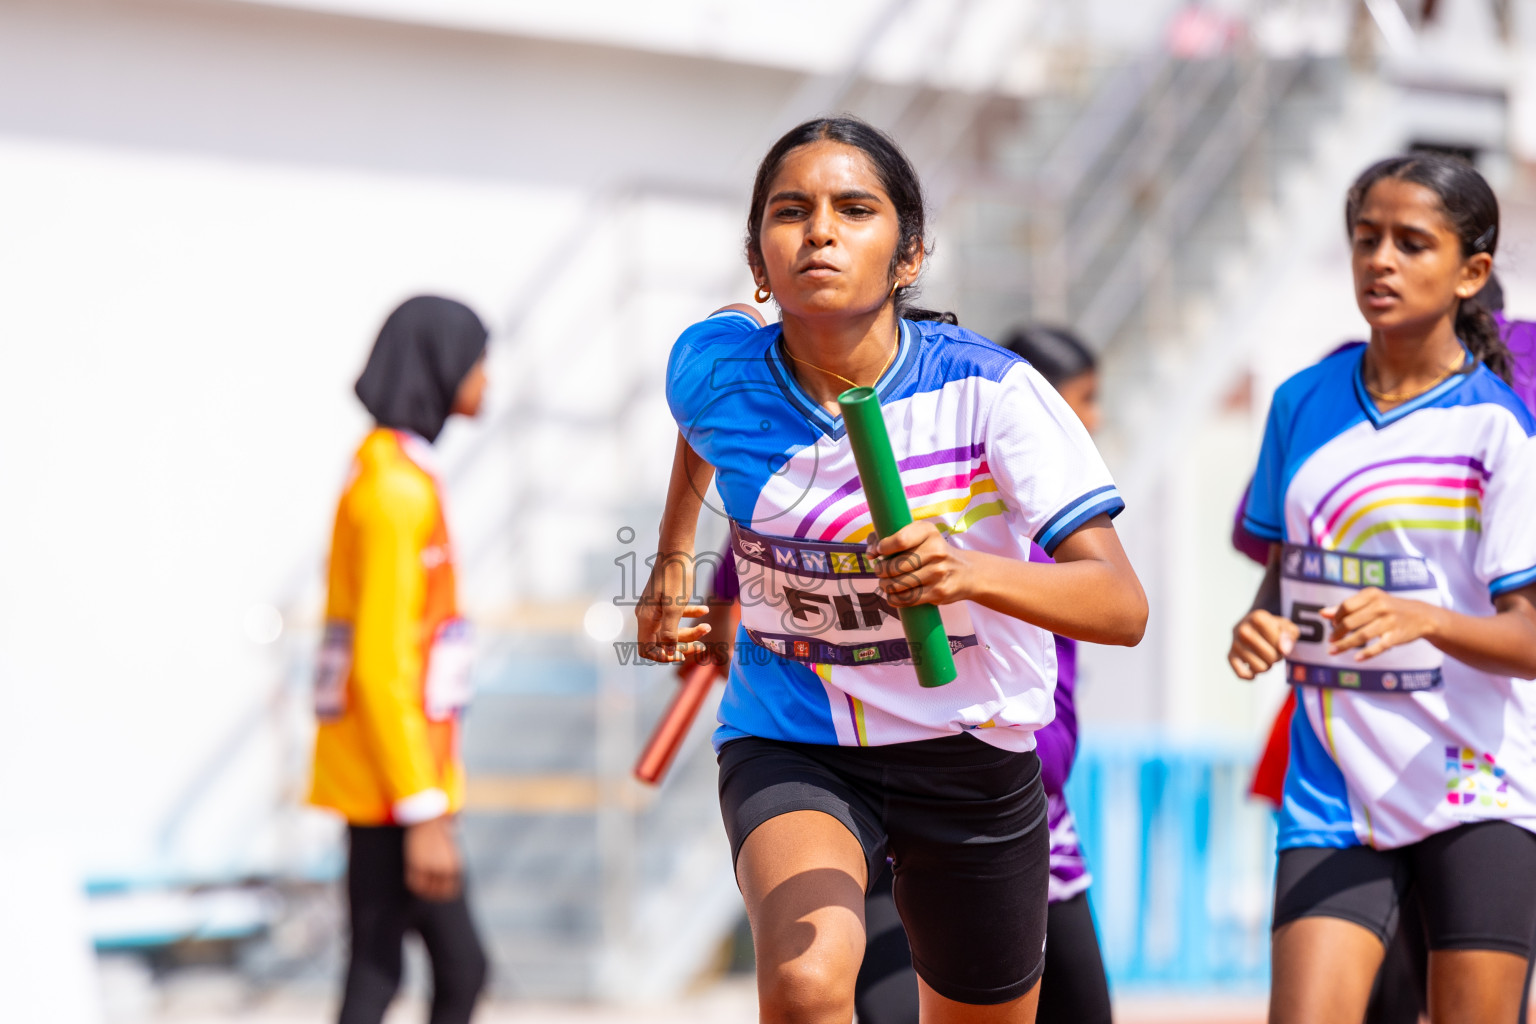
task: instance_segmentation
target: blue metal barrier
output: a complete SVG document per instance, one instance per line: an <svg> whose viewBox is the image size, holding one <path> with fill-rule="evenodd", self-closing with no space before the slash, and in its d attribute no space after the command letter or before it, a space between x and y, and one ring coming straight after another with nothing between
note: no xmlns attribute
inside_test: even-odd
<svg viewBox="0 0 1536 1024"><path fill-rule="evenodd" d="M1192 744L1152 738L1094 736L1081 749L1066 791L1094 880L1090 893L1111 981L1117 988L1249 988L1267 985L1270 910L1274 861L1274 828L1271 810L1246 796L1255 751L1247 745Z"/></svg>

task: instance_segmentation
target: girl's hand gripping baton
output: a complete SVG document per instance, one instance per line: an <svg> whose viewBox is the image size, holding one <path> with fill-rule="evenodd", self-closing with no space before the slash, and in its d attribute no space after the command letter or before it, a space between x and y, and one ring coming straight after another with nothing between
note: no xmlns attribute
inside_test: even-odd
<svg viewBox="0 0 1536 1024"><path fill-rule="evenodd" d="M881 537L890 536L913 521L876 394L871 387L856 387L843 392L838 400L876 533ZM899 614L921 686L929 687L944 685L956 678L957 673L945 628L938 607L930 604L900 608Z"/></svg>

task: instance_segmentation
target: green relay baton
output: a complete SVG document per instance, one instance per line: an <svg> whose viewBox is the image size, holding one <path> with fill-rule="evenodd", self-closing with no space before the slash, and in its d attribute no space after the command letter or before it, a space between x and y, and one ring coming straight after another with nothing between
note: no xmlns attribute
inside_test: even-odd
<svg viewBox="0 0 1536 1024"><path fill-rule="evenodd" d="M840 394L838 400L875 530L882 537L891 535L913 521L876 394L871 387L855 387ZM939 607L929 604L900 608L899 613L920 683L924 688L945 685L956 678L957 672Z"/></svg>

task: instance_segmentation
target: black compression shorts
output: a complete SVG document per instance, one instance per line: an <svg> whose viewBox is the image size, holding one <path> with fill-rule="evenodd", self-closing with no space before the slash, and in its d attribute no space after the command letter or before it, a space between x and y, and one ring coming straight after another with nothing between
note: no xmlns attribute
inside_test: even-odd
<svg viewBox="0 0 1536 1024"><path fill-rule="evenodd" d="M1419 903L1429 950L1494 950L1529 957L1536 925L1536 835L1507 821L1488 821L1461 826L1394 850L1376 850L1365 846L1340 849L1305 847L1281 851L1277 867L1274 928L1308 916L1334 917L1362 925L1388 944L1398 925L1399 903L1410 885Z"/></svg>
<svg viewBox="0 0 1536 1024"><path fill-rule="evenodd" d="M775 816L801 810L819 810L839 820L861 842L872 882L892 858L894 900L907 930L916 973L941 996L966 1004L999 1004L1024 995L1039 980L1044 962L1049 852L1046 806L1037 756L994 748L965 733L938 739L876 747L846 747L745 738L729 741L720 750L720 800L734 860L751 831Z"/></svg>

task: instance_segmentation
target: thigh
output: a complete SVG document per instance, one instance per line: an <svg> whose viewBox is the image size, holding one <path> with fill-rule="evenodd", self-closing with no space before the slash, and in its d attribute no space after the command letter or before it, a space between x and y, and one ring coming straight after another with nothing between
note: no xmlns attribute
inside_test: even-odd
<svg viewBox="0 0 1536 1024"><path fill-rule="evenodd" d="M1359 847L1343 848L1298 848L1281 851L1277 867L1272 960L1270 1019L1273 1023L1358 1024L1365 1015L1374 981L1397 922L1401 895L1408 872L1401 855Z"/></svg>
<svg viewBox="0 0 1536 1024"><path fill-rule="evenodd" d="M403 829L393 826L369 827L353 826L348 829L349 850L347 880L350 933L350 954L340 1015L340 1024L379 1024L398 987L402 968L402 943L409 924L413 898L404 885Z"/></svg>
<svg viewBox="0 0 1536 1024"><path fill-rule="evenodd" d="M865 946L864 901L868 881L863 847L840 821L820 811L800 810L774 816L754 830L743 843L736 862L737 881L742 892L753 937L760 1000L765 1019L848 1019L852 1015L855 983Z"/></svg>
<svg viewBox="0 0 1536 1024"><path fill-rule="evenodd" d="M1437 1024L1479 1021L1516 1020L1527 978L1533 930L1536 926L1536 836L1513 824L1495 821L1465 825L1426 839L1413 847L1413 864L1430 953L1429 1010Z"/></svg>
<svg viewBox="0 0 1536 1024"><path fill-rule="evenodd" d="M1276 873L1273 925L1275 930L1304 918L1324 917L1348 921L1371 932L1384 948L1391 940L1398 923L1401 895L1408 885L1409 867L1400 851L1379 851L1363 846L1341 848L1302 847L1280 851Z"/></svg>
<svg viewBox="0 0 1536 1024"><path fill-rule="evenodd" d="M1063 901L1049 904L1044 972L1041 980L1037 1024L1109 1024L1112 1018L1110 997L1100 948L1087 894L1083 892Z"/></svg>
<svg viewBox="0 0 1536 1024"><path fill-rule="evenodd" d="M1272 961L1269 1024L1360 1024L1366 1013L1373 982L1383 959L1384 947L1375 933L1359 924L1333 916L1301 917L1276 928L1272 936Z"/></svg>
<svg viewBox="0 0 1536 1024"><path fill-rule="evenodd" d="M1480 950L1505 952L1524 958L1530 955L1533 932L1536 928L1536 835L1508 822L1492 821L1461 826L1424 840L1409 849L1429 950Z"/></svg>
<svg viewBox="0 0 1536 1024"><path fill-rule="evenodd" d="M393 963L397 972L403 937L409 927L414 898L404 883L404 830L397 826L350 826L348 830L349 848L347 882L353 960L368 959L387 965Z"/></svg>
<svg viewBox="0 0 1536 1024"><path fill-rule="evenodd" d="M719 754L719 796L723 821L739 873L740 857L748 839L759 827L776 817L802 811L816 811L839 822L861 848L865 863L858 876L868 882L885 870L887 838L878 812L867 794L868 787L839 769L845 757L839 747L820 749L808 744L788 743L750 737L725 743Z"/></svg>
<svg viewBox="0 0 1536 1024"><path fill-rule="evenodd" d="M959 737L977 748L966 752L970 765L929 766L888 786L886 819L894 865L894 897L908 935L915 971L927 989L942 1000L976 1006L1014 1004L1035 987L1044 965L1049 859L1049 838L1037 756L992 749L969 737Z"/></svg>

